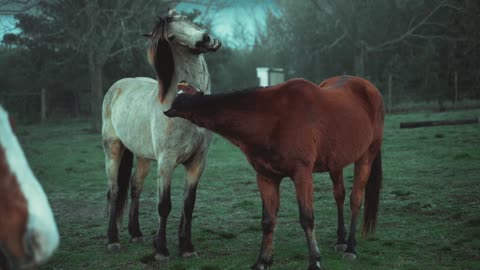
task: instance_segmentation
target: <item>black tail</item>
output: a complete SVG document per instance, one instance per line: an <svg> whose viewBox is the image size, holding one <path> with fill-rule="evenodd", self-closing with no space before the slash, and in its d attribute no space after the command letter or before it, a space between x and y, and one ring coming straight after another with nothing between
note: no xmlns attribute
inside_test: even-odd
<svg viewBox="0 0 480 270"><path fill-rule="evenodd" d="M131 151L125 148L120 164L118 172L118 176L117 181L118 186L117 199L115 204L116 208L117 219L119 222L122 218L124 210L128 200L128 193L133 164L133 155Z"/></svg>
<svg viewBox="0 0 480 270"><path fill-rule="evenodd" d="M371 166L371 173L365 188L364 209L362 233L363 238L365 238L370 234L374 233L377 221L377 216L379 207L380 191L382 187L382 178L383 180L382 172L381 151L379 151Z"/></svg>

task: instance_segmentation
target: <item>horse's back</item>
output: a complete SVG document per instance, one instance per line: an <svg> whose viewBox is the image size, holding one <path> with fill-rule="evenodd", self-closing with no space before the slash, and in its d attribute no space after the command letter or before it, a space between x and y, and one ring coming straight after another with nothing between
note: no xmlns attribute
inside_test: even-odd
<svg viewBox="0 0 480 270"><path fill-rule="evenodd" d="M381 94L377 88L369 81L363 78L354 76L343 75L341 76L333 77L325 80L318 85L324 91L332 92L333 91L332 95L337 95L336 92L340 91L347 94L345 99L359 100L363 101L368 108L373 119L379 111L383 110L383 100Z"/></svg>
<svg viewBox="0 0 480 270"><path fill-rule="evenodd" d="M138 155L142 157L155 159L152 142L151 126L154 115L155 102L159 103L157 97L158 90L157 81L149 78L141 77L136 78L130 78L122 79L113 84L108 91L104 99L102 115L103 121L102 135L104 140L120 140L125 146Z"/></svg>

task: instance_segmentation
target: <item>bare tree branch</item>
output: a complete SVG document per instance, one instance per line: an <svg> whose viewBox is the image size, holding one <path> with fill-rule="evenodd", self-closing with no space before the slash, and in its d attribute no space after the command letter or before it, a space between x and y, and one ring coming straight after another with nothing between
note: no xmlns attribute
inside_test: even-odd
<svg viewBox="0 0 480 270"><path fill-rule="evenodd" d="M373 46L369 46L365 41L361 41L365 47L367 51L378 51L403 41L410 37L419 37L420 35L414 33L419 29L419 28L427 24L428 20L438 11L442 8L449 8L457 10L460 10L461 8L453 6L444 1L439 4L428 13L424 18L414 25L410 27L406 32L396 38L382 42L382 43ZM436 35L422 35L420 36L425 39L429 37L432 39L439 37Z"/></svg>
<svg viewBox="0 0 480 270"><path fill-rule="evenodd" d="M0 0L0 15L13 15L19 13L26 12L33 8L37 3L37 1L35 0Z"/></svg>

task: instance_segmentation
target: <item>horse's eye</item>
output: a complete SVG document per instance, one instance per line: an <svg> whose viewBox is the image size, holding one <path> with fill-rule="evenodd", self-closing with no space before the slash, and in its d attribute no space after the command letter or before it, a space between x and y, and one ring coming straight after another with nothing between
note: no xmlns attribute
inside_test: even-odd
<svg viewBox="0 0 480 270"><path fill-rule="evenodd" d="M152 36L152 34L150 33L145 33L147 34L142 34L143 37L146 37L151 38Z"/></svg>
<svg viewBox="0 0 480 270"><path fill-rule="evenodd" d="M175 36L171 35L173 36L168 37L168 40L171 41L175 40Z"/></svg>

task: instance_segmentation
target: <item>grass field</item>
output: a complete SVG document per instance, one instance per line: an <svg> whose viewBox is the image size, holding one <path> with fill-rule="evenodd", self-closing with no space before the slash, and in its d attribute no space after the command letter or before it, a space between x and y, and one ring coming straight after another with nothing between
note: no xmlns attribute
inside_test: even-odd
<svg viewBox="0 0 480 270"><path fill-rule="evenodd" d="M183 169L179 168L174 176L172 190L173 207L168 224L168 245L173 256L168 262L159 263L154 260L151 240L157 228L155 168L147 178L141 200L140 217L141 228L147 239L144 243L130 243L125 221L120 231L122 248L119 254L109 254L106 250L106 181L100 135L89 134L87 123L80 121L66 122L41 125L20 126L17 132L32 167L49 196L61 232L61 246L52 259L41 269L169 269L173 270L190 269L210 270L219 269L247 269L256 259L261 238L261 200L256 186L254 172L240 151L221 138L216 136L210 151L207 169L199 185L193 223L193 240L201 258L182 259L175 256L177 248L176 235L183 195ZM384 180L377 231L374 238L366 240L358 239L357 248L360 257L354 262L343 261L340 254L334 253L332 246L336 238L336 209L331 190L331 183L327 174L316 174L315 179L315 210L317 239L321 251L323 269L480 269L480 125L449 126L404 130L398 129L400 121L467 118L480 116L480 109L454 112L403 114L387 116L383 148ZM275 239L275 255L272 269L282 270L306 269L308 258L303 231L298 221L297 207L292 184L287 178L281 185L281 203ZM352 167L347 167L345 173L348 194L352 181ZM348 200L345 214L349 217Z"/></svg>

